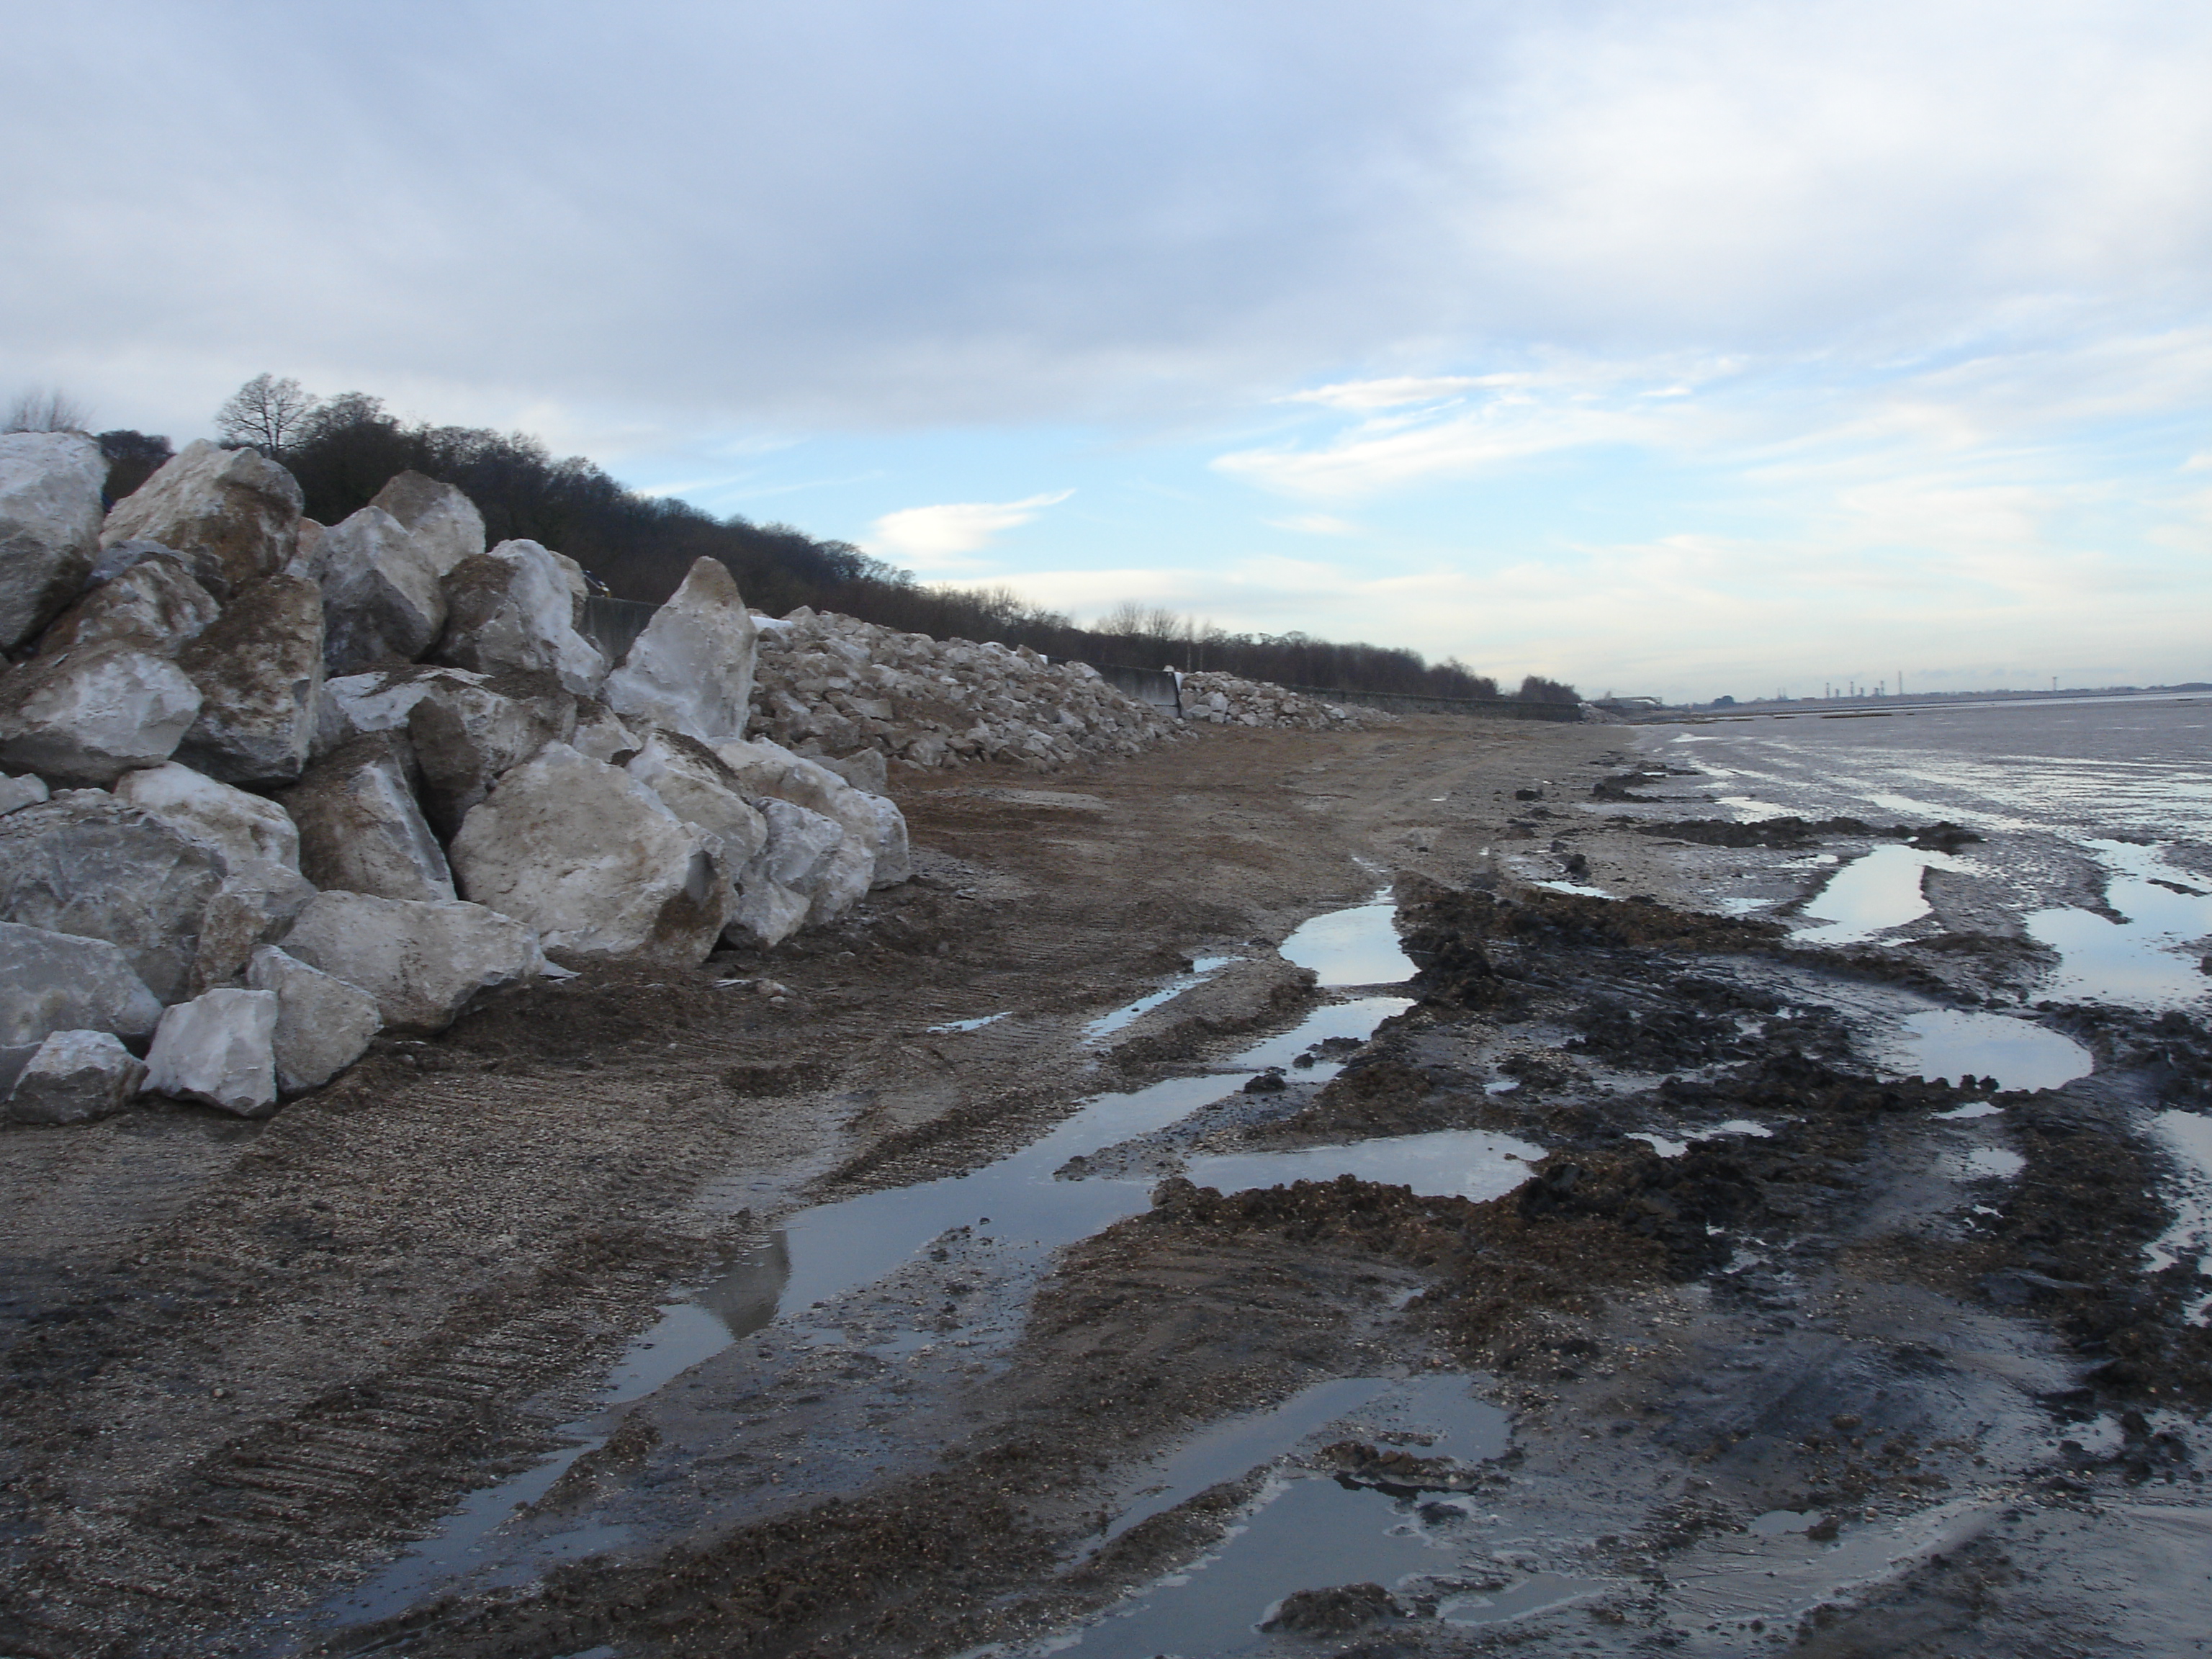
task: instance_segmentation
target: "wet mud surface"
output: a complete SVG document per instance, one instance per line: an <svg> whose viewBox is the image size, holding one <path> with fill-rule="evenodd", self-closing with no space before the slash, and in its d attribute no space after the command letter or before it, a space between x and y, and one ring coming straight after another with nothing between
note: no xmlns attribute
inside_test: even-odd
<svg viewBox="0 0 2212 1659"><path fill-rule="evenodd" d="M120 1120L110 1134L0 1136L21 1221L10 1225L0 1651L14 1654L817 1655L1674 1653L2176 1654L2199 1651L2212 1526L2198 1467L2212 1378L2187 1133L2212 1097L2212 1040L2201 1011L2047 996L2057 957L1967 874L1916 866L1922 913L1835 944L1805 939L1844 854L1990 855L1924 815L1896 836L1826 811L1762 837L1682 835L1707 777L1638 760L1605 731L1480 732L1440 719L1370 734L1232 733L1077 779L918 789L908 799L926 878L799 952L678 975L592 975L489 1006L438 1043L393 1046L337 1087L245 1133L182 1114Z"/></svg>

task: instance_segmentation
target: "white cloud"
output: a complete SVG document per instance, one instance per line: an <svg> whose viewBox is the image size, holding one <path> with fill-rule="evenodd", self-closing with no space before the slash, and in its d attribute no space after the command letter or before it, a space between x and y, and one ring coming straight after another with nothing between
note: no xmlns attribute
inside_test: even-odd
<svg viewBox="0 0 2212 1659"><path fill-rule="evenodd" d="M1325 499L1361 497L1445 477L1463 477L1551 453L1603 443L1656 443L1662 421L1680 407L1670 404L1663 414L1571 399L1541 400L1517 394L1497 398L1476 408L1425 418L1385 417L1366 420L1317 448L1284 445L1233 452L1215 459L1212 467L1226 475L1281 494Z"/></svg>
<svg viewBox="0 0 2212 1659"><path fill-rule="evenodd" d="M1006 502L945 503L902 509L878 517L865 545L871 553L927 567L969 562L960 556L981 550L998 533L1032 522L1042 509L1068 500L1074 491L1065 489Z"/></svg>
<svg viewBox="0 0 2212 1659"><path fill-rule="evenodd" d="M1474 376L1400 376L1340 383L1289 394L1281 401L1312 403L1349 410L1365 410L1433 402L1455 396L1484 381Z"/></svg>

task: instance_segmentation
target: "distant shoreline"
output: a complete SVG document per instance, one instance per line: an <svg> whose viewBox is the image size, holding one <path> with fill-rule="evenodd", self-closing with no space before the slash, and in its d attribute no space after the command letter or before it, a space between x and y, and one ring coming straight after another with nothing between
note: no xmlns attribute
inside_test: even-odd
<svg viewBox="0 0 2212 1659"><path fill-rule="evenodd" d="M2196 683L2173 686L2087 690L1953 693L1873 697L1760 700L1723 706L1697 705L1666 708L1626 717L1635 724L1700 722L1761 718L1855 717L1976 708L2007 707L2026 702L2059 705L2112 702L2190 701L2212 695L2212 683Z"/></svg>

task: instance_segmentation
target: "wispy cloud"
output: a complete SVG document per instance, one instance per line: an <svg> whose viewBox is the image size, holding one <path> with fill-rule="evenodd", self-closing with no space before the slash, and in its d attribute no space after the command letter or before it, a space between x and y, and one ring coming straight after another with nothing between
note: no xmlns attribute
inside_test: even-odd
<svg viewBox="0 0 2212 1659"><path fill-rule="evenodd" d="M1074 492L1070 489L1004 502L945 503L900 509L876 519L866 544L871 553L908 561L924 567L944 567L968 562L963 556L982 549L998 534L1033 521L1042 509L1068 500Z"/></svg>
<svg viewBox="0 0 2212 1659"><path fill-rule="evenodd" d="M1453 397L1485 382L1474 376L1401 376L1342 382L1288 394L1281 401L1291 403L1310 403L1350 410L1366 410L1434 402Z"/></svg>
<svg viewBox="0 0 2212 1659"><path fill-rule="evenodd" d="M1356 536L1364 533L1364 527L1355 522L1334 515L1322 513L1310 513L1264 520L1269 526L1302 534L1335 537Z"/></svg>

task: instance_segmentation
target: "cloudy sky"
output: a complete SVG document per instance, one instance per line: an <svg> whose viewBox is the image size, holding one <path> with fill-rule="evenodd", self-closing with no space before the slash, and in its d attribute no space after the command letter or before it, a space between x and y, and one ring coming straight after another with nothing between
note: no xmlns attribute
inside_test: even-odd
<svg viewBox="0 0 2212 1659"><path fill-rule="evenodd" d="M380 394L405 416L532 430L641 487L855 541L931 580L1004 582L1085 617L1132 598L1246 629L1364 638L1603 690L1702 697L1888 679L1925 690L2212 678L2212 9L2132 0L1765 3L1238 0L836 0L562 3L2 0L0 393L57 384L108 425L202 436L220 399L257 371Z"/></svg>

